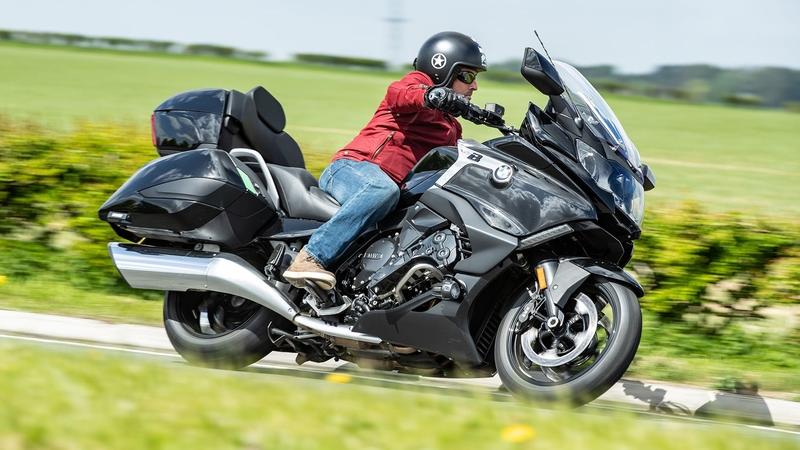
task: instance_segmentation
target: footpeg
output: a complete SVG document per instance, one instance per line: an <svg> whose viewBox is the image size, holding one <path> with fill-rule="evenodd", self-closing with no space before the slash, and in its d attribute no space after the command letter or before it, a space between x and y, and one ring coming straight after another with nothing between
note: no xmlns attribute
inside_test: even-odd
<svg viewBox="0 0 800 450"><path fill-rule="evenodd" d="M325 291L312 281L307 280L305 288L307 294L302 301L310 306L319 316L329 316L336 315L347 310L353 303L346 297L340 296L335 290Z"/></svg>

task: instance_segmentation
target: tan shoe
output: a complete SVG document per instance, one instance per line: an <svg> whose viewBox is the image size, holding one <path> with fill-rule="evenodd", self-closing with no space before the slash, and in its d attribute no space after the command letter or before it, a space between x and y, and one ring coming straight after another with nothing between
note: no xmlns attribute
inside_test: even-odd
<svg viewBox="0 0 800 450"><path fill-rule="evenodd" d="M296 287L301 288L305 287L305 282L310 281L314 282L321 288L325 290L329 290L333 288L336 282L334 274L328 271L304 250L303 248L297 255L291 264L282 275L291 284Z"/></svg>

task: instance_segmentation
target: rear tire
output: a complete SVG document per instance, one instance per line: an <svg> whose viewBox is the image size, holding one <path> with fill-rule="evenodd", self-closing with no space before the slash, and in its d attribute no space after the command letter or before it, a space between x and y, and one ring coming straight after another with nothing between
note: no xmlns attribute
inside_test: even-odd
<svg viewBox="0 0 800 450"><path fill-rule="evenodd" d="M635 356L640 341L642 324L641 311L636 295L625 286L602 280L590 281L579 289L594 300L599 297L604 298L613 310L613 331L606 341L604 348L589 366L580 368L577 373L571 374L561 381L548 380L547 377L537 377L537 370L543 370L533 363L529 369L524 366L531 361L521 362L525 359L519 348L519 340L515 338L514 327L521 309L529 299L527 293L520 296L513 307L508 311L500 325L495 342L495 362L498 373L505 387L514 395L530 400L563 401L578 405L588 403L601 395L622 377ZM541 373L557 373L561 368L557 367L555 372L546 367Z"/></svg>
<svg viewBox="0 0 800 450"><path fill-rule="evenodd" d="M168 338L177 352L190 363L207 367L237 369L245 367L261 359L275 349L268 336L268 325L279 318L277 314L266 308L249 301L224 294L208 292L166 292L163 311L164 325ZM229 312L221 314L225 320L218 320L212 325L208 324L215 318L208 319L209 306L216 309L226 307ZM206 310L206 318L204 326L200 326L200 310ZM235 305L239 305L239 310L231 309ZM232 315L235 320L229 320Z"/></svg>

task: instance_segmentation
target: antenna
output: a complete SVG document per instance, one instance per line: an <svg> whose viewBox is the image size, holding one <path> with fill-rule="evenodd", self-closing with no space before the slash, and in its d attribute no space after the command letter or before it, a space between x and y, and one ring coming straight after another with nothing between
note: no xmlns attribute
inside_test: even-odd
<svg viewBox="0 0 800 450"><path fill-rule="evenodd" d="M555 65L546 48L536 29L534 29L535 36L536 36L541 46L545 52L545 53L553 66L555 66Z"/></svg>
<svg viewBox="0 0 800 450"><path fill-rule="evenodd" d="M538 40L541 46L550 62L556 70L558 70L555 65L536 29L534 29L534 33ZM579 114L577 114L577 110L575 110L576 115L573 120L578 128L582 128L583 121ZM574 108L575 103L573 99L569 90L565 86L564 90L569 98L572 107Z"/></svg>

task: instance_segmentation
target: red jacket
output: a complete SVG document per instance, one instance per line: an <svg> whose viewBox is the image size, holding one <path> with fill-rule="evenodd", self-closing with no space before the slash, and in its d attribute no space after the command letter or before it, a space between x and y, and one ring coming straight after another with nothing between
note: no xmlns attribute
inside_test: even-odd
<svg viewBox="0 0 800 450"><path fill-rule="evenodd" d="M396 182L400 184L415 163L431 149L438 146L455 145L457 140L461 138L462 130L461 126L453 116L424 106L424 94L427 88L433 84L431 78L419 71L413 71L389 86L386 95L371 120L352 141L334 155L331 161L342 158L360 161L370 161L376 164Z"/></svg>

